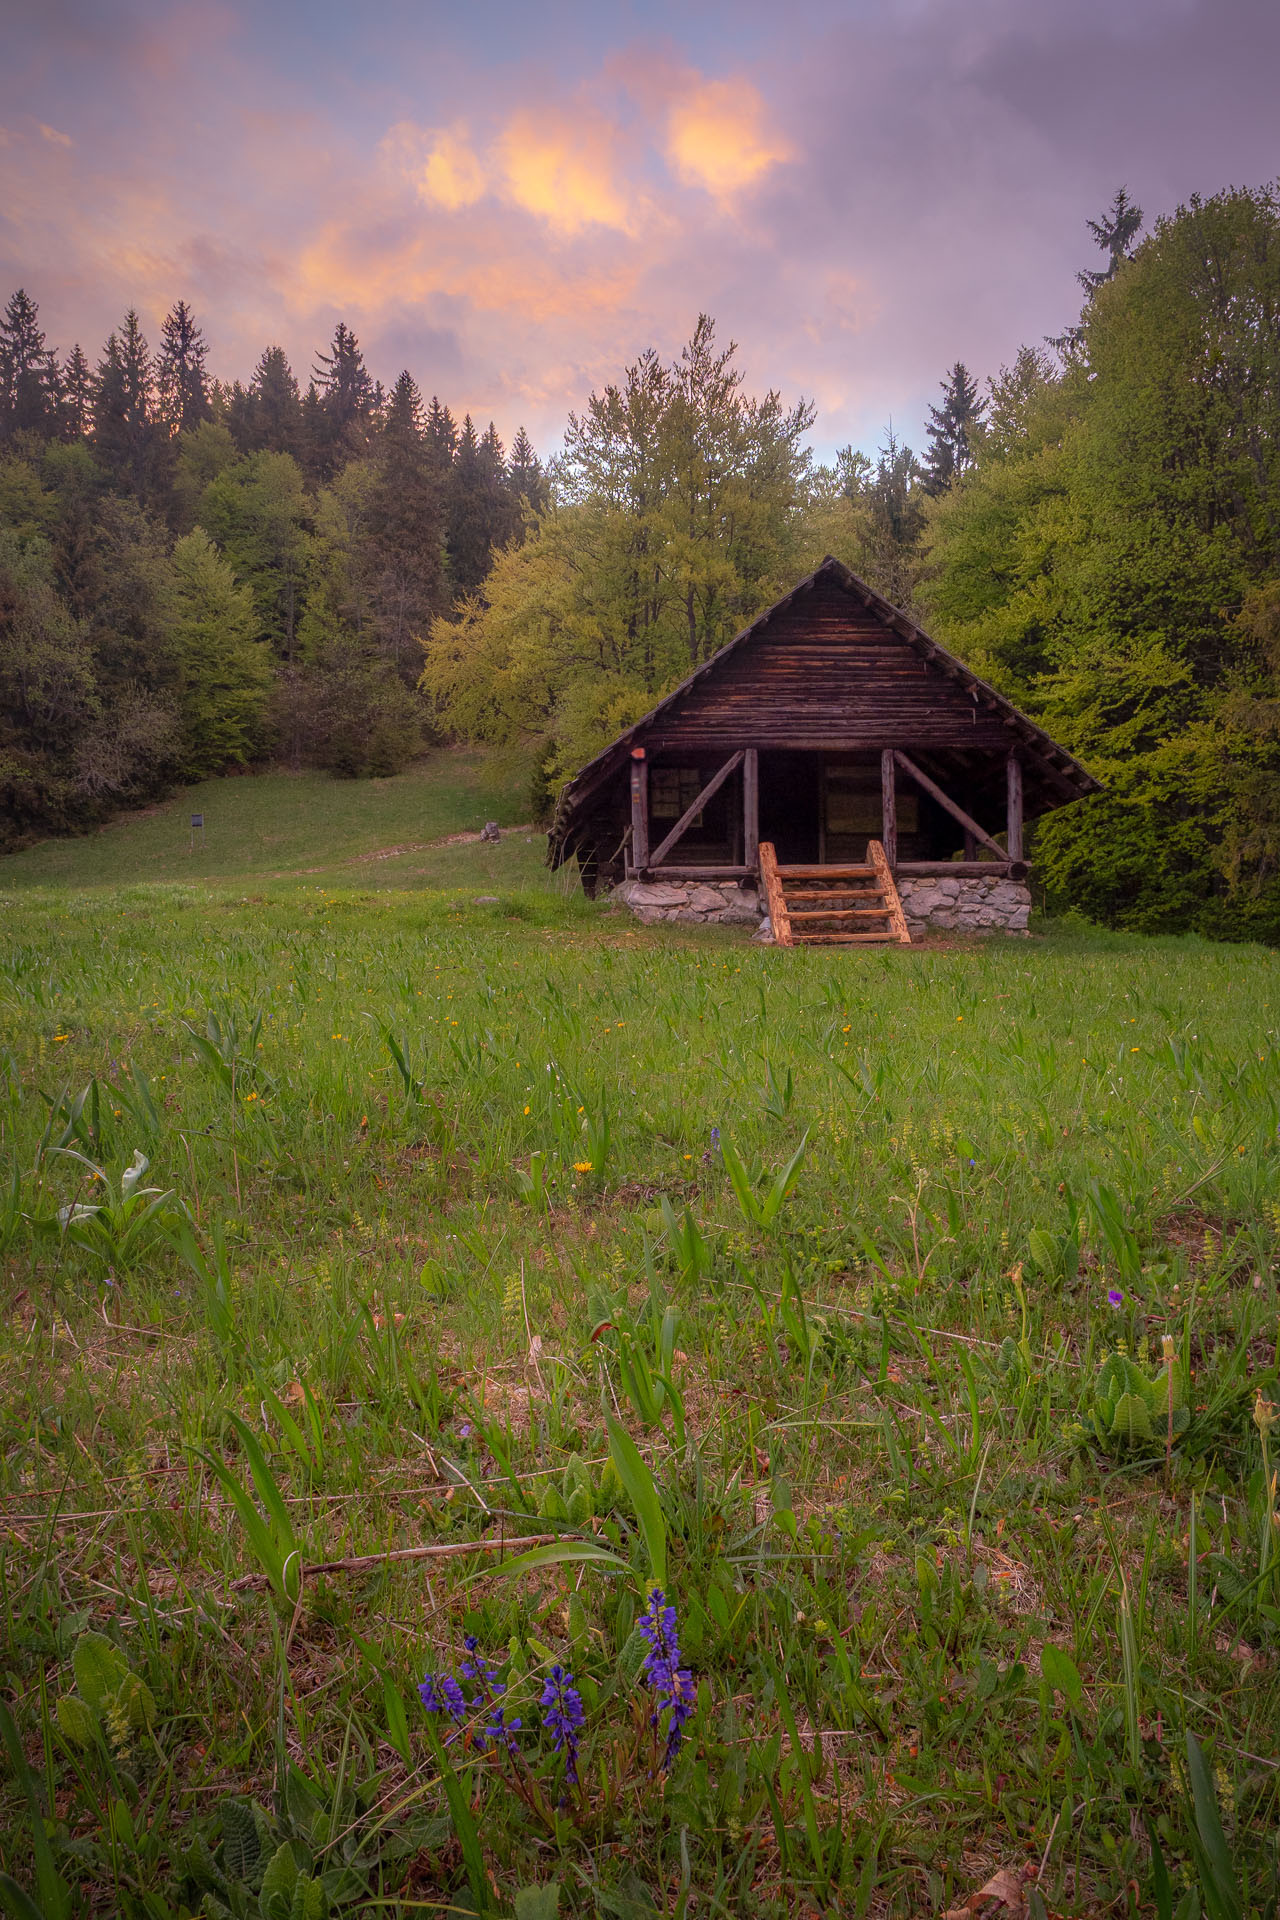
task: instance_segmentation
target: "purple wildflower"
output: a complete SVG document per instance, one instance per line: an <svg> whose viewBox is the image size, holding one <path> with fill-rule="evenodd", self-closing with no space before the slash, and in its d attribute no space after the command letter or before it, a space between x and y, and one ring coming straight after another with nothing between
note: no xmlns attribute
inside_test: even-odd
<svg viewBox="0 0 1280 1920"><path fill-rule="evenodd" d="M418 1691L424 1707L428 1712L446 1715L459 1724L466 1716L466 1703L462 1691L456 1680L449 1676L439 1676L428 1672L419 1686Z"/></svg>
<svg viewBox="0 0 1280 1920"><path fill-rule="evenodd" d="M663 1772L669 1771L682 1743L683 1729L693 1712L697 1692L690 1671L680 1666L677 1619L674 1606L667 1604L662 1590L656 1587L649 1592L647 1609L637 1625L651 1648L644 1661L643 1676L654 1691L655 1702L649 1723L656 1728L663 1712L669 1710L666 1747L662 1763Z"/></svg>
<svg viewBox="0 0 1280 1920"><path fill-rule="evenodd" d="M557 1664L552 1667L540 1698L544 1726L551 1732L554 1752L564 1752L566 1765L566 1781L577 1784L577 1760L580 1731L585 1721L585 1709L571 1671Z"/></svg>
<svg viewBox="0 0 1280 1920"><path fill-rule="evenodd" d="M719 1152L721 1143L721 1132L719 1126L713 1126L710 1131L710 1138L712 1150Z"/></svg>
<svg viewBox="0 0 1280 1920"><path fill-rule="evenodd" d="M1124 1293L1119 1289L1113 1288L1108 1291L1107 1298L1109 1303L1114 1307L1120 1307L1124 1302Z"/></svg>
<svg viewBox="0 0 1280 1920"><path fill-rule="evenodd" d="M478 1638L474 1635L467 1635L464 1639L464 1647L471 1658L463 1662L460 1670L464 1679L476 1681L485 1692L500 1695L505 1691L505 1686L497 1679L497 1671L478 1650Z"/></svg>
<svg viewBox="0 0 1280 1920"><path fill-rule="evenodd" d="M500 1705L491 1702L484 1726L476 1736L477 1750L483 1752L490 1746L506 1748L510 1753L518 1750L514 1735L522 1726L521 1717L514 1717L508 1723L505 1719L505 1709Z"/></svg>

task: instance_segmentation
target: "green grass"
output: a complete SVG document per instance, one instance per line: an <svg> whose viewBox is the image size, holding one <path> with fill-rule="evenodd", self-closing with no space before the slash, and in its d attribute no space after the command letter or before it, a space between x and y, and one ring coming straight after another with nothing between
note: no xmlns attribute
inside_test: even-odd
<svg viewBox="0 0 1280 1920"><path fill-rule="evenodd" d="M262 1871L327 1878L334 1912L511 1911L517 1889L559 1881L561 1913L915 1914L957 1905L1000 1867L1038 1869L1033 1912L1117 1913L1234 1878L1241 1914L1266 1911L1280 1783L1280 1544L1253 1405L1276 1395L1280 962L1266 951L1057 931L1042 940L955 951L776 952L716 930L649 929L556 890L521 837L500 884L474 844L413 888L265 876L258 797L237 832L244 885L148 882L145 860L58 890L0 873L0 1255L8 1355L0 1382L0 1609L14 1747L0 1790L0 1861L50 1915L318 1912L319 1892L262 1893ZM478 1750L474 1722L441 1749L414 1690L425 1670L456 1672L467 1631L506 1672L525 1762ZM669 1779L658 1778L634 1621L662 1561L698 1703ZM302 1578L299 1564L544 1533L571 1536L581 1557L495 1574L493 1555L402 1559ZM587 1699L578 1791L538 1730L538 1695L552 1661L572 1666ZM1118 1345L1171 1388L1146 1426L1099 1393L1101 1363ZM148 1221L119 1181L136 1148L165 1200ZM106 1196L107 1212L59 1226L57 1208ZM1189 1772L1188 1731L1209 1763Z"/></svg>
<svg viewBox="0 0 1280 1920"><path fill-rule="evenodd" d="M529 820L527 765L517 758L441 749L403 775L366 781L340 781L319 773L278 773L204 781L143 812L127 814L99 832L80 838L51 840L0 861L0 888L117 886L156 881L220 884L247 879L367 886L428 884L441 873L441 850L429 845L454 834L478 831L489 818L506 827ZM192 813L204 813L203 833L189 828Z"/></svg>

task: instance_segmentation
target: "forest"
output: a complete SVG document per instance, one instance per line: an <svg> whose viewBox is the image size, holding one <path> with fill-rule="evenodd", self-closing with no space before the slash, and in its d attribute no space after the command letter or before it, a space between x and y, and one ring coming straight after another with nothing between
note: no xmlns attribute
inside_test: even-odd
<svg viewBox="0 0 1280 1920"><path fill-rule="evenodd" d="M1280 935L1280 192L1268 186L1197 198L1151 224L1123 190L1090 229L1101 259L1081 272L1082 308L1065 330L983 377L958 362L946 373L919 455L888 430L874 459L848 446L824 464L812 452L813 406L750 390L735 350L703 315L675 361L648 350L570 416L562 448L543 465L522 430L510 445L422 393L407 370L387 393L372 379L355 335L340 323L304 388L279 347L266 348L247 387L212 378L198 318L178 301L152 349L131 311L93 366L78 345L62 360L46 345L34 299L15 292L0 324L0 848L91 825L182 780L275 760L355 776L396 772L434 740L500 744L526 752L539 810L580 764L831 551L1031 714L1099 776L1106 792L1045 822L1032 849L1048 903L1117 928L1273 940Z"/></svg>

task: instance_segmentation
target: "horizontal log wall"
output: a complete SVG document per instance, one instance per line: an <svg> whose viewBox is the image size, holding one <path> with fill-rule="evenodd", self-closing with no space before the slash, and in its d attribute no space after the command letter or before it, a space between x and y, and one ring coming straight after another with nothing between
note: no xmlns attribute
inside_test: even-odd
<svg viewBox="0 0 1280 1920"><path fill-rule="evenodd" d="M1011 728L949 677L923 660L905 640L860 608L845 591L833 585L819 587L780 615L643 730L649 752L729 752L750 743L761 749L832 750L878 749L888 740L925 748L949 746L1009 750Z"/></svg>

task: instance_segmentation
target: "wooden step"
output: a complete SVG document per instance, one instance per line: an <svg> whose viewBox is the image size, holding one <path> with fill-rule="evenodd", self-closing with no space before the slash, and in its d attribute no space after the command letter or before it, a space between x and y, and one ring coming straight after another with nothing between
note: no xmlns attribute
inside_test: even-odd
<svg viewBox="0 0 1280 1920"><path fill-rule="evenodd" d="M794 944L896 944L898 937L890 930L872 933L794 933L792 939Z"/></svg>
<svg viewBox="0 0 1280 1920"><path fill-rule="evenodd" d="M780 867L771 842L761 842L759 850L759 879L777 945L910 944L910 936L892 872L879 841L868 841L866 863L839 865L799 865ZM872 918L888 923L879 928L845 932L841 929ZM831 906L824 902L875 902L879 904ZM793 921L810 926L809 932L793 926ZM869 885L841 884L852 881L873 883Z"/></svg>
<svg viewBox="0 0 1280 1920"><path fill-rule="evenodd" d="M804 921L878 917L882 918L887 916L890 910L886 905L875 908L827 909L810 912L798 912L789 908L789 918L793 921Z"/></svg>
<svg viewBox="0 0 1280 1920"><path fill-rule="evenodd" d="M824 899L842 899L883 898L882 891L877 887L859 888L850 888L802 889L794 890L790 888L783 889L787 901L812 901Z"/></svg>

